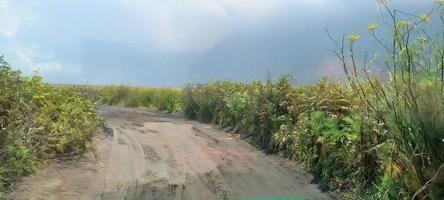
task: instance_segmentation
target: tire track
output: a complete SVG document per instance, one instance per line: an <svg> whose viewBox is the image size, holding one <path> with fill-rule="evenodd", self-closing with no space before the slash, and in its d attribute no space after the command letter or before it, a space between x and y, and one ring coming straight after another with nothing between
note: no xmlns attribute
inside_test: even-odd
<svg viewBox="0 0 444 200"><path fill-rule="evenodd" d="M125 199L129 200L156 199L176 200L201 199L236 199L245 197L276 196L292 196L305 197L309 199L332 199L329 195L323 193L319 190L317 185L311 183L312 177L297 167L291 166L283 159L273 156L266 155L238 137L213 128L208 125L183 119L177 116L156 112L152 112L142 109L134 109L103 106L97 112L106 119L107 127L93 140L96 147L96 155L86 154L82 162L65 162L62 167L52 166L42 170L24 180L8 198L13 199L30 199L34 200L47 199L71 199L116 200Z"/></svg>

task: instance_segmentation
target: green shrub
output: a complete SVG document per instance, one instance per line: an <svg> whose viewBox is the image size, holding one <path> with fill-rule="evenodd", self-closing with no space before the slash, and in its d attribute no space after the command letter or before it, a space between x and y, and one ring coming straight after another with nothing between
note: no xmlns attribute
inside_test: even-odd
<svg viewBox="0 0 444 200"><path fill-rule="evenodd" d="M196 84L187 86L183 91L182 99L183 105L183 112L185 116L207 122L212 122L233 128L240 134L251 137L254 141L270 152L281 152L287 157L303 162L307 168L311 170L325 189L344 191L344 198L386 199L407 198L413 195L411 187L422 187L417 182L415 169L412 158L403 153L402 141L422 141L417 137L409 139L399 133L398 127L394 126L393 115L380 99L371 93L374 82L362 82L359 87L368 95L365 99L358 95L352 86L345 85L339 82L321 81L317 84L293 88L291 84L291 78L284 76L276 81L256 82L246 84L231 82L218 82L201 85ZM432 132L441 128L442 111L442 94L435 85L424 82L416 91L426 94L417 100L423 101L418 117L421 116L424 127L428 127L431 139L438 148L432 146L428 147L437 156L441 155L441 132ZM391 82L379 86L386 88L388 96L397 94L390 90ZM376 111L382 113L369 112L367 105L368 101L374 104ZM385 124L376 117L384 115L391 125ZM413 124L410 118L405 118L409 124ZM426 173L432 174L437 170L431 170ZM412 131L417 130L410 126ZM423 168L422 173L426 172Z"/></svg>
<svg viewBox="0 0 444 200"><path fill-rule="evenodd" d="M364 198L389 199L397 198L440 199L444 197L436 194L443 194L444 160L444 134L442 130L444 123L443 111L444 99L444 67L443 30L439 28L438 38L431 33L428 27L432 16L436 16L441 27L444 13L443 3L438 1L430 12L417 16L390 8L389 1L379 1L389 20L389 24L384 22L393 33L388 40L377 37L377 24L368 25L370 34L387 52L386 58L383 62L391 77L385 82L369 73L368 65L372 64L373 60L369 63L365 63L362 68L357 65L355 48L359 37L355 34L349 36L348 49L345 49L344 36L341 42L334 41L336 48L332 50L342 62L344 70L353 93L361 99L366 117L362 124L374 129L377 134L370 134L362 131L367 143L365 150L376 152L380 165L378 174L378 179L374 181L374 188L369 189L374 194L364 191Z"/></svg>
<svg viewBox="0 0 444 200"><path fill-rule="evenodd" d="M95 132L97 127L102 124L102 120L96 115L94 107L93 101L85 98L82 94L73 90L50 86L42 82L41 78L37 75L30 77L22 76L19 71L13 70L3 58L0 58L0 107L0 191L16 180L23 176L33 172L42 163L46 160L54 158L59 155L73 155L82 153L87 150L87 145Z"/></svg>
<svg viewBox="0 0 444 200"><path fill-rule="evenodd" d="M175 112L179 111L181 109L180 106L180 91L172 89L158 89L156 92L154 103L155 107L162 111Z"/></svg>
<svg viewBox="0 0 444 200"><path fill-rule="evenodd" d="M182 100L183 106L182 111L184 115L185 116L191 119L197 119L197 110L199 109L199 105L197 103L196 98L195 96L197 92L195 91L197 88L197 86L191 85L187 85L184 89L182 96Z"/></svg>
<svg viewBox="0 0 444 200"><path fill-rule="evenodd" d="M132 87L121 85L119 86L89 87L89 94L97 95L102 104L121 106L128 107L138 107L142 106L147 107L153 107L158 109L162 111L173 112L179 112L181 109L181 104L180 99L181 93L181 89L165 88L142 88Z"/></svg>

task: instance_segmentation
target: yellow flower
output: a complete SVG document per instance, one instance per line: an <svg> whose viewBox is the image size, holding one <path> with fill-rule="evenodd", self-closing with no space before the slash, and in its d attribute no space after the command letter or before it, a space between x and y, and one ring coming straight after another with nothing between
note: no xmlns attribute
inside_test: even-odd
<svg viewBox="0 0 444 200"><path fill-rule="evenodd" d="M380 24L374 23L372 23L368 25L367 28L368 30L373 31L377 29L379 25Z"/></svg>
<svg viewBox="0 0 444 200"><path fill-rule="evenodd" d="M408 22L404 20L400 20L402 21L398 21L397 25L399 29L400 28L405 27L408 25Z"/></svg>
<svg viewBox="0 0 444 200"><path fill-rule="evenodd" d="M428 39L424 37L420 36L422 37L418 37L417 39L420 44L427 44L428 43Z"/></svg>
<svg viewBox="0 0 444 200"><path fill-rule="evenodd" d="M422 14L421 13L420 17L422 21L426 23L430 22L430 15L428 14L424 14L426 13Z"/></svg>
<svg viewBox="0 0 444 200"><path fill-rule="evenodd" d="M391 176L395 177L399 177L397 176L401 175L402 171L401 167L397 164L394 162L390 162L386 169L386 173L391 174Z"/></svg>
<svg viewBox="0 0 444 200"><path fill-rule="evenodd" d="M353 42L351 43L355 42L360 39L360 35L356 33L354 34L352 34L348 36L350 42Z"/></svg>

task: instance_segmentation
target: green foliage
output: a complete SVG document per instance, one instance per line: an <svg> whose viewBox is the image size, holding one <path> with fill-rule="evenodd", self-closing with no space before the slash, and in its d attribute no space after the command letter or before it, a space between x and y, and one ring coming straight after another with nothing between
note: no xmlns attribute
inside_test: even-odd
<svg viewBox="0 0 444 200"><path fill-rule="evenodd" d="M215 82L217 83L206 85L188 85L185 89L182 96L183 110L185 116L195 119L198 119L205 122L217 121L218 110L221 110L224 105L225 96L232 90L233 85L227 82Z"/></svg>
<svg viewBox="0 0 444 200"><path fill-rule="evenodd" d="M325 80L316 85L294 88L291 84L292 79L288 76L283 76L274 82L270 78L265 82L255 82L248 84L225 82L218 82L201 85L188 85L184 91L183 98L183 111L186 116L209 122L211 121L235 129L241 134L252 137L253 140L270 152L281 151L287 156L304 162L319 178L321 182L327 188L346 190L357 186L360 182L350 178L350 174L355 174L359 178L366 179L369 174L359 172L366 167L361 167L360 157L370 157L359 152L361 142L361 118L358 110L360 103L359 99L353 95L352 90L338 83L329 82ZM377 168L373 168L372 173L376 173ZM376 163L375 157L372 162Z"/></svg>
<svg viewBox="0 0 444 200"><path fill-rule="evenodd" d="M432 168L415 171L415 158L404 153L410 148L399 144L410 146L429 137L428 147L422 146L438 159L442 154L442 128L443 124L442 117L443 99L438 86L423 81L415 90L425 94L419 96L418 103L421 112L413 113L408 111L407 104L398 105L406 110L397 113L398 120L402 118L410 133L410 136L402 135L392 112L384 104L385 100L372 95L373 82L362 82L359 88L367 94L366 99L358 95L351 85L344 85L340 83L323 80L317 84L293 88L289 76L284 76L276 81L255 82L247 84L231 82L218 82L201 85L189 85L184 89L182 97L184 115L198 120L217 123L235 129L238 133L247 136L270 152L280 152L287 157L300 161L315 174L322 186L326 189L344 191L344 198L386 199L410 198L414 193L412 189L423 186L418 182L419 172L423 175L436 173ZM394 83L388 82L381 85L389 96L396 97L396 92L390 89ZM417 132L421 126L428 130L424 135ZM368 110L367 102L375 106L375 112ZM377 117L383 115L386 123ZM421 119L421 125L412 121ZM415 155L413 150L409 155Z"/></svg>
<svg viewBox="0 0 444 200"><path fill-rule="evenodd" d="M93 94L97 95L99 100L104 104L121 106L128 107L138 107L142 106L147 107L154 107L162 111L175 112L179 112L181 109L181 101L180 103L181 89L163 88L142 88L130 87L121 85L118 86L91 87L87 89L89 94Z"/></svg>
<svg viewBox="0 0 444 200"><path fill-rule="evenodd" d="M155 98L154 99L154 103L155 107L159 109L159 110L171 112L176 112L180 111L180 100L179 102L180 96L180 92L179 90L167 89L158 89L156 92Z"/></svg>
<svg viewBox="0 0 444 200"><path fill-rule="evenodd" d="M3 58L0 58L0 167L0 192L12 182L17 180L21 177L34 171L45 160L54 158L59 155L71 155L83 153L87 148L87 144L91 139L96 129L103 122L100 118L96 116L92 100L84 98L80 93L70 90L57 87L53 87L43 83L39 76L25 77L21 75L19 71L13 70Z"/></svg>
<svg viewBox="0 0 444 200"><path fill-rule="evenodd" d="M431 34L428 25L432 23L432 16L442 19L436 22L442 26L442 20L444 16L444 8L440 2L436 3L430 12L417 16L397 10L392 10L389 6L389 1L380 1L381 5L388 18L389 23L384 22L392 32L391 38L379 38L375 32L379 25L374 23L367 26L371 36L388 52L386 58L383 62L390 76L388 80L384 82L370 74L368 68L373 62L367 63L361 68L357 65L355 48L357 40L350 40L348 52L344 47L344 41L340 42L334 41L335 47L332 51L336 54L341 62L349 84L354 93L363 102L362 107L365 114L361 123L364 128L361 132L362 147L365 152L374 152L379 163L378 179L373 181L373 186L362 192L362 198L377 199L444 199L444 183L444 134L443 130L444 122L444 61L443 30L439 29L438 37Z"/></svg>

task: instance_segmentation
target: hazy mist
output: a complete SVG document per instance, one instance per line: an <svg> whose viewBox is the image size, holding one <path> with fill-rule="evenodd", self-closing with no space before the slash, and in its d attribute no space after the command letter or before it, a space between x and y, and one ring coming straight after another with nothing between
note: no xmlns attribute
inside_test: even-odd
<svg viewBox="0 0 444 200"><path fill-rule="evenodd" d="M358 31L364 36L359 45L372 47L365 36L367 24L377 21L381 10L374 0L351 1L347 0L154 0L63 0L22 0L0 0L0 52L14 66L29 75L38 69L47 82L54 83L101 84L126 84L144 86L181 86L190 82L227 79L243 81L247 81L264 78L267 72L277 75L287 73L293 75L298 83L313 82L324 76L339 76L341 72L333 55L326 50L329 42L323 29L327 28L336 35ZM396 0L393 6L415 13L422 13L432 6L433 1Z"/></svg>

